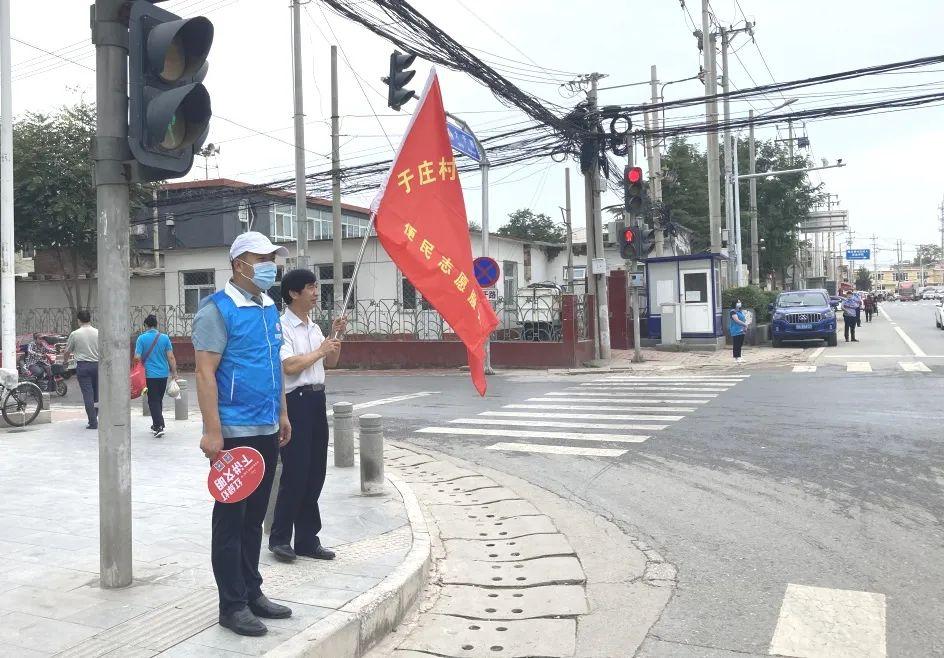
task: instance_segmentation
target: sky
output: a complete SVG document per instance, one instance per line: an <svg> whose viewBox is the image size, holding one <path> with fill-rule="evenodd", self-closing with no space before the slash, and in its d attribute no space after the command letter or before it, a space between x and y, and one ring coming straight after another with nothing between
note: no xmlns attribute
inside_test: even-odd
<svg viewBox="0 0 944 658"><path fill-rule="evenodd" d="M582 73L603 72L602 88L646 81L654 63L662 83L696 75L700 60L690 15L700 29L700 1L640 0L574 2L566 0L412 0L420 12L524 90L554 104L572 106L582 98L560 85ZM920 109L795 123L797 134L808 136L814 160L842 158L847 167L811 173L811 180L839 198L839 207L849 211L852 248L879 247L879 265L891 263L896 240L904 240L906 257L912 257L917 243L941 243L939 207L944 199L941 155L944 151L944 109L937 105ZM188 178L221 177L260 183L291 178L294 168L290 3L267 0L172 0L160 6L183 16L206 15L216 26L207 80L214 112L209 140L220 147L220 154L206 163L199 157ZM944 23L944 4L938 0L902 0L892 7L877 0L711 0L712 10L724 26L756 21L755 41L740 35L732 45L731 82L738 89L940 54L938 27ZM306 166L309 173L330 168L330 44L338 44L342 166L390 158L410 118L407 111L396 113L387 108L383 83L392 44L333 13L318 0L310 0L302 9L303 83L306 120ZM94 52L89 40L88 3L75 0L12 0L14 113L48 111L81 99L94 100ZM556 163L548 159L493 170L490 177L490 227L494 232L516 209L529 208L559 220L564 202L564 167L571 167L574 226L584 223L582 182L576 162ZM876 76L749 100L758 113L797 97L792 109L805 109L830 102L842 105L881 97L883 88L922 85L899 93L933 93L944 88L944 64L904 74ZM462 73L439 69L446 109L464 118L482 138L528 121L525 114L498 101L486 87ZM632 86L600 91L600 104L634 104L648 100L648 86ZM462 177L469 220L481 222L480 176L470 172ZM666 101L705 93L696 79L666 87ZM757 128L757 139L786 138L786 124ZM417 59L414 89L421 89L430 65ZM344 198L345 202L369 206L372 192ZM669 121L698 113L688 108L666 114ZM731 103L734 117L748 112L748 103ZM610 194L603 205L620 201ZM703 136L690 138L703 147Z"/></svg>

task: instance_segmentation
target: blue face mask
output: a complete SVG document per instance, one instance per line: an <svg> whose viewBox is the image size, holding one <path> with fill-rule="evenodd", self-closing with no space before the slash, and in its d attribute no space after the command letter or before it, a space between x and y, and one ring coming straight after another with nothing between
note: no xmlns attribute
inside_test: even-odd
<svg viewBox="0 0 944 658"><path fill-rule="evenodd" d="M256 287L263 291L270 289L275 283L277 275L277 267L274 262L268 261L255 264L253 267L254 275L251 280ZM240 261L247 264L246 261Z"/></svg>

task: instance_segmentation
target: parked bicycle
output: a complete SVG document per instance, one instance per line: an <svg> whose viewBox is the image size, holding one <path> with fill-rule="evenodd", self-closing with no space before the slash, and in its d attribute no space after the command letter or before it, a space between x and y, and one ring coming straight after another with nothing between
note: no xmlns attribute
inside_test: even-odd
<svg viewBox="0 0 944 658"><path fill-rule="evenodd" d="M23 427L33 422L42 410L43 398L41 389L35 384L31 382L21 382L12 388L7 388L0 384L0 413L7 424L17 427Z"/></svg>

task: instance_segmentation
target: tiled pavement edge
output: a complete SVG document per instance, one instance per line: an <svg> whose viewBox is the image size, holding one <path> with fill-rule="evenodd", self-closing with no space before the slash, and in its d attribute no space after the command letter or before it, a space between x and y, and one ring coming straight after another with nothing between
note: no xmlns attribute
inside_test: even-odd
<svg viewBox="0 0 944 658"><path fill-rule="evenodd" d="M489 657L562 656L613 658L633 655L672 596L675 585L675 569L658 554L599 515L514 476L423 449L399 446L409 452L388 461L388 466L413 485L429 524L435 562L423 597L409 618L369 654L370 658L437 656Z"/></svg>

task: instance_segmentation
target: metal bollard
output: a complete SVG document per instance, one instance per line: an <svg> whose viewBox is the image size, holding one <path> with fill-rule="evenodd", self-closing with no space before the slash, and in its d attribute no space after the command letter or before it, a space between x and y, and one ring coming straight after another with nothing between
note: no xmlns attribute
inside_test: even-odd
<svg viewBox="0 0 944 658"><path fill-rule="evenodd" d="M338 402L333 404L333 431L334 463L335 467L354 467L354 433L353 404L349 402Z"/></svg>
<svg viewBox="0 0 944 658"><path fill-rule="evenodd" d="M50 405L51 397L48 392L43 392L42 397L41 410L50 410Z"/></svg>
<svg viewBox="0 0 944 658"><path fill-rule="evenodd" d="M150 417L151 415L146 392L144 392L140 397L142 404L142 417Z"/></svg>
<svg viewBox="0 0 944 658"><path fill-rule="evenodd" d="M275 505L282 471L281 459L276 458L275 472L272 487L267 505L267 510L264 519L264 532L270 535L274 516Z"/></svg>
<svg viewBox="0 0 944 658"><path fill-rule="evenodd" d="M360 434L359 438L360 454L360 477L362 494L370 496L384 494L383 432L382 427L382 417L377 414L365 414L359 417Z"/></svg>
<svg viewBox="0 0 944 658"><path fill-rule="evenodd" d="M175 411L175 420L188 420L189 414L189 405L187 381L180 378L177 382L180 389L180 396L176 398L174 403Z"/></svg>

